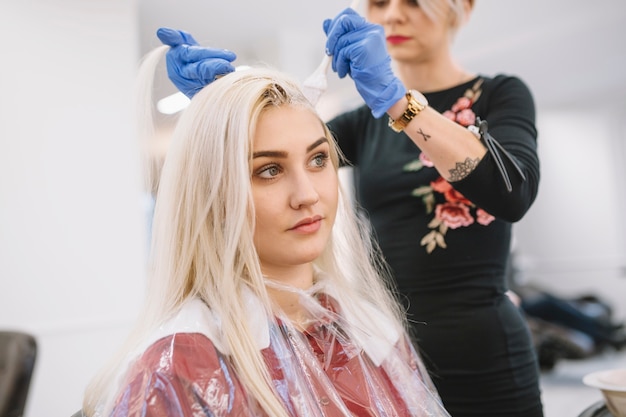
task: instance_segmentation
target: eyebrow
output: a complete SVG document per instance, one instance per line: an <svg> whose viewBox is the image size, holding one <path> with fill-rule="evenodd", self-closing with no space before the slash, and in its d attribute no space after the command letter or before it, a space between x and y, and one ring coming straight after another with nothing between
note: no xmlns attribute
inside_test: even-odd
<svg viewBox="0 0 626 417"><path fill-rule="evenodd" d="M264 157L274 157L285 158L288 156L288 152L284 151L261 151L253 153L253 158ZM328 139L325 137L321 137L306 148L306 151L309 152L316 148L324 143L328 143Z"/></svg>

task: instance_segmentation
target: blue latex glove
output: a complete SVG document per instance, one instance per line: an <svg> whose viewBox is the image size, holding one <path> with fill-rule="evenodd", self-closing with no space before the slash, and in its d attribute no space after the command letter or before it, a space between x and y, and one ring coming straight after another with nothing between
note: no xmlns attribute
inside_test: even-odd
<svg viewBox="0 0 626 417"><path fill-rule="evenodd" d="M340 13L333 19L328 19L323 22L323 27L327 36L326 49L328 55L332 55L332 68L341 79L348 75L353 79L358 91L376 118L381 117L388 109L405 95L406 89L402 83L394 74L391 68L391 59L386 48L386 38L382 27L368 22L350 7Z"/></svg>
<svg viewBox="0 0 626 417"><path fill-rule="evenodd" d="M204 47L199 46L196 40L188 32L166 28L158 28L157 35L162 43L171 47L166 56L167 75L177 88L189 98L193 97L197 92L220 76L236 70L231 63L236 59L236 54L228 50Z"/></svg>

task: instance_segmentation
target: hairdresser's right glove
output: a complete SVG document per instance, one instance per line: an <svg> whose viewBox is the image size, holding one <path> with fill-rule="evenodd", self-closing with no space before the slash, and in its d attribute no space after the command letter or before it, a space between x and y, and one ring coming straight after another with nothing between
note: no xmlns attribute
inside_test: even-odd
<svg viewBox="0 0 626 417"><path fill-rule="evenodd" d="M231 72L235 70L231 62L236 59L236 54L228 50L203 47L199 46L196 40L188 32L167 28L158 28L157 35L162 43L171 47L166 56L167 75L177 88L189 98L191 98L204 87L214 81L217 77Z"/></svg>
<svg viewBox="0 0 626 417"><path fill-rule="evenodd" d="M391 59L386 48L386 38L382 27L368 22L351 8L347 8L334 18L325 20L322 26L327 36L326 49L328 55L332 55L332 67L341 79L347 74L353 79L358 91L376 118L380 117L406 94L406 89L402 83L394 74L391 68Z"/></svg>

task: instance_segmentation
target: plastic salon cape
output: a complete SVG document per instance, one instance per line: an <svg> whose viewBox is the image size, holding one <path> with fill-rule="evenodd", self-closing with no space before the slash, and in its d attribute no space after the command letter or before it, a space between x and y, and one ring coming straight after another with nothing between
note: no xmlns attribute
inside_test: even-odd
<svg viewBox="0 0 626 417"><path fill-rule="evenodd" d="M298 331L285 320L275 319L267 320L257 298L248 290L250 328L256 332L256 340L268 367L275 389L289 415L301 417L336 416L448 416L435 392L419 358L405 335L398 334L391 325L381 328L388 329L388 341L370 339L365 332L360 332L357 318L346 317L325 283L318 283L307 292L298 290L303 304L313 317L323 317L310 323L304 331ZM146 344L147 348L131 361L114 401L112 416L266 416L258 405L246 392L229 360L228 353L219 331L219 320L201 300L194 300L183 306L177 316L164 325ZM376 325L385 326L386 319L376 312L381 321Z"/></svg>

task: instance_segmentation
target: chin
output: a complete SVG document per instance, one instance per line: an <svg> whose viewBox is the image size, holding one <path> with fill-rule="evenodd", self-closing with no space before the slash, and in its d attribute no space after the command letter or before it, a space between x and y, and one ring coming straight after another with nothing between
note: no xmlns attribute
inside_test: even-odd
<svg viewBox="0 0 626 417"><path fill-rule="evenodd" d="M316 253L303 254L303 255L298 257L298 260L294 263L299 264L311 263L315 261L321 256L322 252L314 252Z"/></svg>
<svg viewBox="0 0 626 417"><path fill-rule="evenodd" d="M315 249L308 248L308 250L300 252L296 250L293 251L291 257L295 264L302 264L314 262L316 260L321 256L323 252L323 248L319 249L315 248Z"/></svg>

